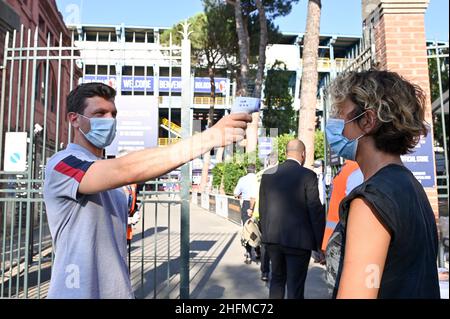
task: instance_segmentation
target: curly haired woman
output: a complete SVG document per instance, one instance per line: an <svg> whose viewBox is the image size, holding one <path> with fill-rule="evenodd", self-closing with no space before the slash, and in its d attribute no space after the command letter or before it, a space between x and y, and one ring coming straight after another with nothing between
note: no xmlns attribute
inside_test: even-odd
<svg viewBox="0 0 450 319"><path fill-rule="evenodd" d="M437 265L438 238L434 214L423 188L413 175L402 163L400 156L411 151L419 141L421 135L428 134L424 119L425 97L423 91L394 72L370 70L363 72L351 72L338 77L331 86L330 92L333 103L333 118L329 119L326 129L328 141L333 152L347 159L356 160L364 174L364 182L353 190L340 204L340 221L327 246L327 268L333 280L335 298L440 298Z"/></svg>

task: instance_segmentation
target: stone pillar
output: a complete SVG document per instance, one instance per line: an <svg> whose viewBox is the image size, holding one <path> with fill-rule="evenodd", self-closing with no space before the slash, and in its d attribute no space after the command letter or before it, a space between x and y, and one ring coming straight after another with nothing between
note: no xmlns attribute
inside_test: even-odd
<svg viewBox="0 0 450 319"><path fill-rule="evenodd" d="M375 48L375 59L378 68L396 72L400 74L410 81L420 86L427 95L425 118L428 123L432 123L432 118L429 77L426 44L424 15L428 6L429 0L362 0L362 4L363 26L371 28L371 41ZM438 217L438 206L437 191L436 186L433 188L425 188L427 194L436 217ZM434 166L434 151L432 157ZM432 129L429 134L433 135Z"/></svg>

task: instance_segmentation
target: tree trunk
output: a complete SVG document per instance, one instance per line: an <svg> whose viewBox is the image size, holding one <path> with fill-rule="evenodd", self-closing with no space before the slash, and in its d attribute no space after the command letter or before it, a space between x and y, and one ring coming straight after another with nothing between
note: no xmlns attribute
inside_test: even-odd
<svg viewBox="0 0 450 319"><path fill-rule="evenodd" d="M210 95L210 105L207 124L208 128L212 127L214 124L214 120L215 98L215 69L214 64L210 64L208 68L208 72L210 80L210 88L211 86ZM200 192L204 192L208 182L209 171L210 161L210 153L209 151L203 155L203 166L202 170L201 181L199 187Z"/></svg>
<svg viewBox="0 0 450 319"><path fill-rule="evenodd" d="M255 85L254 97L261 98L262 85L263 81L266 57L265 54L268 39L267 20L264 7L261 0L256 0L256 6L258 10L259 23L260 27L259 55L258 60L258 66L256 78ZM253 121L248 127L246 132L247 140L247 145L246 149L248 153L255 151L257 147L258 131L259 116L259 112L252 114ZM256 157L250 162L256 161Z"/></svg>
<svg viewBox="0 0 450 319"><path fill-rule="evenodd" d="M247 89L249 66L249 40L247 28L244 22L242 11L241 0L236 0L234 4L236 25L236 29L238 37L239 54L240 62L240 86L237 92L238 96L247 96Z"/></svg>
<svg viewBox="0 0 450 319"><path fill-rule="evenodd" d="M315 123L317 99L318 74L317 67L319 39L320 26L321 4L321 0L309 0L308 7L307 19L303 53L301 89L299 117L299 121L298 138L303 141L306 147L306 154L305 167L311 167L314 160L314 145Z"/></svg>
<svg viewBox="0 0 450 319"><path fill-rule="evenodd" d="M261 1L262 0L256 0L256 6L258 10L259 23L260 27L260 36L259 49L258 66L255 84L255 89L254 96L260 99L261 95L262 87L266 58L266 48L268 40L268 36L267 19L265 13L265 9Z"/></svg>

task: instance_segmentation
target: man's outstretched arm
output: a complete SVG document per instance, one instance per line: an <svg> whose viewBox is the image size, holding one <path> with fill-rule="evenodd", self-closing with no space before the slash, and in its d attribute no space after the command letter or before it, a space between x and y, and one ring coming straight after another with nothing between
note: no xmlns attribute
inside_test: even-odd
<svg viewBox="0 0 450 319"><path fill-rule="evenodd" d="M172 145L162 148L151 148L139 151L133 152L120 158L97 161L89 167L80 183L78 192L82 194L92 194L130 184L144 182L164 174L180 166L205 153L215 147L221 147L243 139L247 125L252 119L251 115L244 113L237 113L224 117L211 128L201 133Z"/></svg>

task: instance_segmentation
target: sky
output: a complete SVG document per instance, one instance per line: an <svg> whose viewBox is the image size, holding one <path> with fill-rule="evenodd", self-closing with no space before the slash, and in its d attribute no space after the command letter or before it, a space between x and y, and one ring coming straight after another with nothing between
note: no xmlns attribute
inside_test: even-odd
<svg viewBox="0 0 450 319"><path fill-rule="evenodd" d="M79 0L55 0L66 22L80 22L84 24L121 24L139 26L168 27L202 11L202 0ZM322 0L321 33L326 34L355 35L361 35L361 0ZM449 35L449 0L431 0L425 16L426 34L428 40L448 41ZM279 18L275 22L283 32L304 32L306 23L307 0L301 0L294 6L292 11L288 16Z"/></svg>

